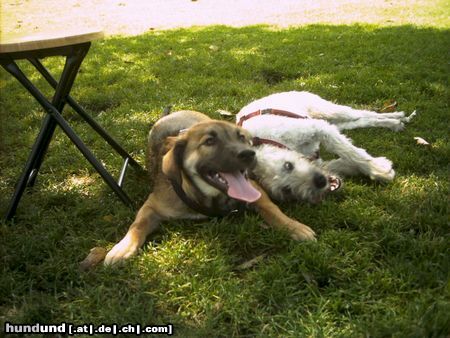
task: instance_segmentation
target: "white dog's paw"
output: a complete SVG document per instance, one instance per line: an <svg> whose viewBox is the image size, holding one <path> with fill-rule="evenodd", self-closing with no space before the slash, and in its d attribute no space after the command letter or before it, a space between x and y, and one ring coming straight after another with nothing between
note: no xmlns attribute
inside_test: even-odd
<svg viewBox="0 0 450 338"><path fill-rule="evenodd" d="M405 117L404 116L401 120L406 123L408 123L414 118L417 116L417 112L415 109L409 116Z"/></svg>
<svg viewBox="0 0 450 338"><path fill-rule="evenodd" d="M315 236L315 232L309 227L301 223L294 221L288 225L288 230L292 239L299 241L311 240L314 241L316 240Z"/></svg>
<svg viewBox="0 0 450 338"><path fill-rule="evenodd" d="M369 163L369 174L370 178L374 180L385 181L392 181L395 176L395 172L392 167L392 162L388 159L384 157L373 158Z"/></svg>
<svg viewBox="0 0 450 338"><path fill-rule="evenodd" d="M124 238L111 249L106 256L104 262L105 265L112 265L124 260L132 256L137 253L139 247L138 243L134 240L127 234Z"/></svg>

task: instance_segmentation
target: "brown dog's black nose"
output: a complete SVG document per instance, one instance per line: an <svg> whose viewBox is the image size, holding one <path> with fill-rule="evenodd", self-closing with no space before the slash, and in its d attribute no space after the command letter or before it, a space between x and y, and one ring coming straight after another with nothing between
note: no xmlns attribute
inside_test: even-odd
<svg viewBox="0 0 450 338"><path fill-rule="evenodd" d="M315 173L313 179L314 185L318 188L320 189L325 187L327 183L327 180L325 176L319 173Z"/></svg>
<svg viewBox="0 0 450 338"><path fill-rule="evenodd" d="M239 153L238 153L237 157L241 160L245 162L249 162L253 161L255 157L255 153L253 150L247 149L245 150L244 150Z"/></svg>

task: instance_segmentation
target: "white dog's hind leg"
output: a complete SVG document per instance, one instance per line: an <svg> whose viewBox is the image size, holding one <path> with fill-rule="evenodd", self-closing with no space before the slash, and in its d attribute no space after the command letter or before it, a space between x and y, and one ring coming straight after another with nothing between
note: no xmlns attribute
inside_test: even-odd
<svg viewBox="0 0 450 338"><path fill-rule="evenodd" d="M335 123L339 130L347 130L359 128L374 127L382 127L390 129L394 131L400 131L404 129L405 123L409 123L417 114L417 112L413 111L409 116L404 116L404 112L390 113L384 113L380 114L375 118L363 118L347 122L339 122Z"/></svg>
<svg viewBox="0 0 450 338"><path fill-rule="evenodd" d="M351 107L334 103L323 99L316 95L311 95L311 99L306 105L309 116L313 118L322 119L338 122L339 121L352 121L362 119L396 119L400 120L405 118L405 112L379 113L374 111L355 109Z"/></svg>
<svg viewBox="0 0 450 338"><path fill-rule="evenodd" d="M385 118L387 119L369 118L364 118L356 120L347 122L339 122L335 124L339 130L347 130L360 128L375 127L381 127L390 129L394 131L400 131L404 129L404 124L401 120L395 119L391 119Z"/></svg>

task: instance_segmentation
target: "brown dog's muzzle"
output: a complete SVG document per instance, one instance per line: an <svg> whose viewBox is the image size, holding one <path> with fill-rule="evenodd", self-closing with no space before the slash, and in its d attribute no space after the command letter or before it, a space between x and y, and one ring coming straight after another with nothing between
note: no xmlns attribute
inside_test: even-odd
<svg viewBox="0 0 450 338"><path fill-rule="evenodd" d="M240 152L239 152L237 156L239 160L243 162L243 163L252 167L255 165L255 154L256 154L253 150L249 149L247 149Z"/></svg>
<svg viewBox="0 0 450 338"><path fill-rule="evenodd" d="M260 198L260 193L253 187L248 179L248 171L254 168L256 164L256 154L250 147L240 145L229 145L217 151L222 155L213 159L200 164L198 171L204 180L209 184L226 194L231 198L251 203Z"/></svg>

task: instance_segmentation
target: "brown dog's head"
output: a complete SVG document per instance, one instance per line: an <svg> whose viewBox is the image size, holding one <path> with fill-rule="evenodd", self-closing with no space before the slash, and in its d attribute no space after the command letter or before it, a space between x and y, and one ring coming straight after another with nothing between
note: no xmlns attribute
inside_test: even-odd
<svg viewBox="0 0 450 338"><path fill-rule="evenodd" d="M226 193L229 197L247 202L254 202L260 197L260 193L255 189L247 179L247 171L253 168L256 163L255 153L251 146L251 136L247 131L228 122L220 121L209 121L196 124L178 136L167 138L169 150L163 157L162 169L164 174L171 179L181 183L183 176L187 176L203 194L209 197L214 197L221 193Z"/></svg>

